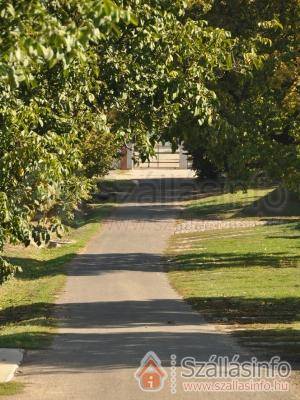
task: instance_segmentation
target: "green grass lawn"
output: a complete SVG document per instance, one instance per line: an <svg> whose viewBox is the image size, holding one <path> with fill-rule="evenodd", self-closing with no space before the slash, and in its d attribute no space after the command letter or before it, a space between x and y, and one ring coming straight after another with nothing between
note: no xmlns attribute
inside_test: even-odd
<svg viewBox="0 0 300 400"><path fill-rule="evenodd" d="M11 396L15 395L23 391L24 386L22 383L16 382L9 382L7 383L1 383L0 386L0 396Z"/></svg>
<svg viewBox="0 0 300 400"><path fill-rule="evenodd" d="M86 244L99 229L101 221L110 211L112 206L108 204L91 206L86 216L77 217L65 237L70 243L61 247L51 248L39 248L32 246L27 248L21 247L7 247L5 255L10 258L12 262L22 267L23 271L0 287L0 347L32 349L46 347L50 342L54 332L56 323L52 313L56 296L63 287L65 280L65 264L71 260Z"/></svg>
<svg viewBox="0 0 300 400"><path fill-rule="evenodd" d="M300 205L293 200L292 208L286 207L285 212L281 212L281 220L279 224L247 228L228 229L198 233L180 234L173 237L170 244L169 276L172 284L194 308L200 311L208 320L224 325L235 333L244 344L269 354L274 353L287 357L293 361L300 362L300 223L299 216ZM240 200L246 194L238 193L234 195L217 196L202 200L190 205L195 213L197 208L204 218L211 212L225 218L233 218L237 215L246 215L253 204ZM257 201L256 195L250 192L248 196ZM284 218L286 212L294 218ZM264 190L259 194L265 196Z"/></svg>
<svg viewBox="0 0 300 400"><path fill-rule="evenodd" d="M262 188L250 189L246 192L240 191L233 193L211 194L190 203L185 210L185 218L216 218L221 219L244 218L272 218L300 216L300 210L299 201L290 193L270 187L271 188Z"/></svg>

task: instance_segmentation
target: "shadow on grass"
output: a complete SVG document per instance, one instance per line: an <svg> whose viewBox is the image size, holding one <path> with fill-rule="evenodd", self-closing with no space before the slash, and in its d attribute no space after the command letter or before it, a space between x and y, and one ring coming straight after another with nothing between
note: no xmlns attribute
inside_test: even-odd
<svg viewBox="0 0 300 400"><path fill-rule="evenodd" d="M274 235L272 236L266 236L266 238L271 239L284 239L299 240L300 238L300 236L288 235Z"/></svg>
<svg viewBox="0 0 300 400"><path fill-rule="evenodd" d="M65 272L63 268L65 264L72 260L77 254L70 252L59 257L53 258L49 260L39 260L31 258L12 257L8 257L9 262L13 264L22 268L22 271L17 274L17 278L21 280L31 280L38 279L44 277L54 276L58 275L65 274Z"/></svg>
<svg viewBox="0 0 300 400"><path fill-rule="evenodd" d="M22 348L28 350L35 350L44 349L49 347L53 341L55 334L48 332L41 330L37 330L30 332L31 331L26 331L18 333L0 335L0 347L9 348ZM42 328L42 326L39 327Z"/></svg>
<svg viewBox="0 0 300 400"><path fill-rule="evenodd" d="M58 306L50 303L37 303L6 308L0 311L0 320L2 324L17 323L20 327L29 323L33 326L46 326L53 323L53 318L59 319L61 326L76 328L119 328L150 325L155 326L165 325L171 322L177 325L188 325L202 322L195 320L195 315L178 300L161 299L148 301L125 301L63 304ZM270 323L283 323L300 321L299 311L300 307L300 297L270 298L265 297L249 298L241 296L221 296L215 297L199 297L195 296L186 298L186 301L205 316L214 321L223 322L227 324ZM47 316L52 316L52 319L47 319Z"/></svg>
<svg viewBox="0 0 300 400"><path fill-rule="evenodd" d="M40 260L32 258L13 257L13 256L7 258L12 264L22 268L22 272L17 273L17 278L23 280L32 280L44 277L54 276L65 273L64 268L63 270L64 265L71 261L77 254L72 251L64 253L60 256L51 258L47 260ZM88 225L100 223L105 217L109 216L113 208L112 205L103 206L101 203L100 205L89 206L85 213L81 212L70 225L65 227L67 228L78 229ZM61 249L52 249L54 255L57 250L60 251ZM45 249L41 249L42 252Z"/></svg>
<svg viewBox="0 0 300 400"><path fill-rule="evenodd" d="M286 253L280 252L270 254L255 252L245 253L237 255L238 254L232 252L228 253L223 252L219 254L204 252L197 253L193 253L176 256L170 263L170 271L198 271L214 270L222 268L229 268L229 269L255 266L269 268L296 268L299 266L300 256L290 256Z"/></svg>
<svg viewBox="0 0 300 400"><path fill-rule="evenodd" d="M215 204L212 200L212 204L200 205L193 205L189 207L186 211L185 215L188 220L189 218L196 219L222 219L223 215L228 213L235 214L234 218L241 218L241 215L239 215L239 210L245 206L245 201L236 201L233 203L227 203ZM211 196L213 200L214 195ZM245 217L245 215L242 216ZM204 197L207 198L209 197Z"/></svg>
<svg viewBox="0 0 300 400"><path fill-rule="evenodd" d="M258 200L255 201L251 204L243 208L233 216L236 218L239 217L251 216L266 217L300 217L300 201L298 197L293 193L283 188L277 188Z"/></svg>
<svg viewBox="0 0 300 400"><path fill-rule="evenodd" d="M50 303L40 302L41 303L36 303L7 307L1 310L0 311L0 325L3 326L11 324L18 324L18 326L26 325L30 324L32 326L52 326L54 321L54 311L56 307L54 304Z"/></svg>
<svg viewBox="0 0 300 400"><path fill-rule="evenodd" d="M203 360L208 359L212 351L216 354L229 356L235 354L236 348L220 333L198 329L194 331L191 327L206 324L204 320L181 301L176 299L156 299L158 300L138 301L131 300L118 302L66 303L61 305L60 325L66 332L55 335L55 351L46 349L38 352L30 353L26 360L27 364L39 365L41 374L68 372L74 373L95 368L118 369L128 367L136 367L143 356L150 348L158 354L163 361L169 360L170 355L176 353L179 358L189 355ZM248 319L252 315L251 321L267 322L296 321L300 302L298 298L277 299L273 298L263 299L232 298L195 298L187 300L209 319L218 321L218 317L228 319L227 324L243 321L244 314ZM36 343L46 344L54 337L53 333L45 334L37 328L36 332L17 333L0 336L0 345L13 346L17 343L26 343L27 348L37 349ZM163 329L170 322L174 325L173 329ZM300 356L297 346L294 353L295 359ZM298 335L294 341L300 343Z"/></svg>
<svg viewBox="0 0 300 400"><path fill-rule="evenodd" d="M295 369L299 370L300 368L300 329L284 328L280 329L247 329L234 332L234 336L238 338L239 342L245 347L249 347L253 350L267 357L278 356L291 362ZM299 366L295 368L295 365Z"/></svg>
<svg viewBox="0 0 300 400"><path fill-rule="evenodd" d="M228 218L227 215L230 214L230 218L239 218L256 217L261 218L266 217L270 218L287 217L300 217L300 201L296 195L282 188L277 188L257 200L256 196L248 197L247 196L243 199L235 199L234 193L232 201L228 201L228 199L222 199L222 195L227 195L231 192L225 191L219 191L203 197L208 198L208 204L203 204L199 203L188 207L185 214L186 218L191 218L195 219L200 218L210 219L223 218ZM259 187L256 189L268 189L265 187ZM214 196L218 196L218 198L214 200ZM286 219L287 223L291 219Z"/></svg>
<svg viewBox="0 0 300 400"><path fill-rule="evenodd" d="M299 309L300 309L300 297L270 298L250 298L230 296L221 296L219 297L190 297L185 300L194 308L199 311L210 320L220 323L231 324L250 324L261 323L265 324L274 323L287 323L300 321Z"/></svg>

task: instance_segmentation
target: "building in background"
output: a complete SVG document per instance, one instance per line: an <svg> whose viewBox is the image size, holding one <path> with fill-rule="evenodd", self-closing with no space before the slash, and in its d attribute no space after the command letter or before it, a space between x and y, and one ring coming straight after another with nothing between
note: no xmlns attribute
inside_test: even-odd
<svg viewBox="0 0 300 400"><path fill-rule="evenodd" d="M158 143L155 147L155 156L150 158L150 160L146 162L134 163L132 158L138 159L138 154L134 154L134 150L129 148L124 147L121 158L120 163L120 170L141 169L151 168L160 169L191 169L191 161L190 157L186 151L185 151L181 145L176 152L172 152L171 144L169 143L161 144L163 143Z"/></svg>

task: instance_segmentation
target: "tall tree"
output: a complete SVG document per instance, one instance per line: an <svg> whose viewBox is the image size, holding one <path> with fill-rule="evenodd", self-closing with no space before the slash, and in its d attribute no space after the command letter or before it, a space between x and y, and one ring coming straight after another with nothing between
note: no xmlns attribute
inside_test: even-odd
<svg viewBox="0 0 300 400"><path fill-rule="evenodd" d="M205 18L211 26L225 29L230 32L236 44L233 54L233 68L225 73L214 88L218 99L218 111L219 119L214 122L211 128L198 129L194 128L186 137L186 143L191 152L199 150L203 158L211 162L218 171L226 171L231 178L247 181L258 172L265 172L272 178L279 180L292 189L299 191L300 177L300 164L299 146L300 142L299 123L299 36L300 4L299 0L280 1L240 0L228 1L215 0L210 2L205 2L206 7L204 11L201 1L195 1L189 12L193 17L206 12ZM241 64L241 55L244 60Z"/></svg>
<svg viewBox="0 0 300 400"><path fill-rule="evenodd" d="M33 241L38 244L49 239L50 233L59 229L61 215L70 213L82 199L87 197L90 186L91 157L88 144L96 130L101 140L107 142L108 129L105 117L96 107L94 100L99 88L98 69L94 67L98 62L98 55L95 49L98 43L113 30L117 30L116 25L121 19L126 23L134 22L130 10L122 10L110 0L97 1L89 0L82 2L74 0L3 0L0 4L0 204L0 253L7 241L28 244ZM4 280L14 271L14 267L0 257L0 281ZM98 165L96 172L105 172L109 166L111 158L106 149L102 154L106 161ZM114 148L114 138L111 138L108 148Z"/></svg>
<svg viewBox="0 0 300 400"><path fill-rule="evenodd" d="M138 27L122 27L120 37L110 37L100 45L100 75L103 82L100 92L99 103L107 111L112 130L122 135L125 141L133 141L136 148L144 158L148 155L155 141L171 139L175 148L181 141L183 136L182 123L176 131L177 123L184 118L188 124L195 120L198 126L211 125L216 107L216 95L212 84L232 66L231 54L235 45L234 41L226 30L209 26L203 18L188 16L189 7L187 2L179 0L143 1L129 0L120 2L122 8L130 6L139 21Z"/></svg>

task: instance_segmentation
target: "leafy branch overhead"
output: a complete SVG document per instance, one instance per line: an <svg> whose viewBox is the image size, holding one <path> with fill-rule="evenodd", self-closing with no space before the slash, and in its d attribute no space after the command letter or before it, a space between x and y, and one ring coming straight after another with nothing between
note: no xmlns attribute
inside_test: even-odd
<svg viewBox="0 0 300 400"><path fill-rule="evenodd" d="M50 232L58 232L61 227L61 218L70 215L80 202L87 197L91 187L90 176L90 165L98 160L89 160L92 149L85 145L93 137L100 148L103 142L103 153L93 155L100 160L93 172L101 174L105 173L111 164L117 144L112 136L108 139L109 131L105 115L97 106L94 101L98 93L99 81L97 68L98 56L95 50L98 43L116 29L116 25L121 21L125 24L137 23L129 9L125 10L118 7L111 1L35 1L2 1L0 7L0 119L1 123L0 140L0 252L6 242L21 242L28 246L32 241L38 244L50 240ZM2 259L1 281L15 270Z"/></svg>
<svg viewBox="0 0 300 400"><path fill-rule="evenodd" d="M297 47L297 22L299 18L299 0L280 1L244 0L223 1L217 0L121 0L114 2L110 0L3 0L0 7L0 253L7 242L40 245L62 229L62 220L70 218L78 205L89 196L93 186L93 177L107 173L124 144L132 142L143 160L149 157L157 140L171 141L174 148L182 142L194 157L194 166L201 176L224 174L247 181L255 174L263 171L294 189L299 186L299 83ZM1 259L1 282L15 270Z"/></svg>

